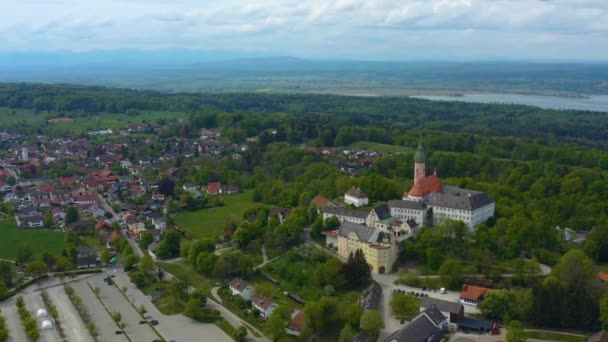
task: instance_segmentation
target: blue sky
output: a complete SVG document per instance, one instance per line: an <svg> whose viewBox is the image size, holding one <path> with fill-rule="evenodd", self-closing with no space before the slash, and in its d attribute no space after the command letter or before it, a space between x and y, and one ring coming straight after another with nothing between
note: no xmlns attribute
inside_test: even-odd
<svg viewBox="0 0 608 342"><path fill-rule="evenodd" d="M375 0L338 0L328 1L306 0L239 1L177 0L168 1L152 0L0 0L0 52L21 52L58 51L83 52L99 50L133 50L190 49L204 51L228 51L243 55L287 55L305 58L373 60L416 60L439 59L445 60L506 59L608 60L608 0Z"/></svg>

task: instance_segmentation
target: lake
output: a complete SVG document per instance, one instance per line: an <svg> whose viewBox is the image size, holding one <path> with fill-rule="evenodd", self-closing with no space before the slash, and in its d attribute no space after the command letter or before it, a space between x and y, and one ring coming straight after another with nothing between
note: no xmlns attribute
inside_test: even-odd
<svg viewBox="0 0 608 342"><path fill-rule="evenodd" d="M534 106L542 108L555 109L564 109L583 110L603 112L608 112L608 95L592 95L587 98L575 98L551 96L511 94L486 93L488 94L465 94L462 96L442 96L428 95L410 96L414 98L441 101L453 101L483 103L494 103L517 104Z"/></svg>

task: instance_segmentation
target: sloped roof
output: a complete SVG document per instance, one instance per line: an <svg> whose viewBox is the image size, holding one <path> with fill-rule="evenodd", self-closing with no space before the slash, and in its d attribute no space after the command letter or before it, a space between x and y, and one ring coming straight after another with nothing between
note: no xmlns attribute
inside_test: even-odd
<svg viewBox="0 0 608 342"><path fill-rule="evenodd" d="M391 217L390 210L389 206L386 204L382 204L382 205L375 207L373 210L376 214L379 220L381 221Z"/></svg>
<svg viewBox="0 0 608 342"><path fill-rule="evenodd" d="M422 179L416 184L415 184L407 194L407 195L417 197L422 197L428 194L433 193L440 193L442 190L442 185L439 177L435 175L431 175L426 177Z"/></svg>
<svg viewBox="0 0 608 342"><path fill-rule="evenodd" d="M443 312L447 312L455 314L458 314L463 307L463 304L456 302L448 301L440 299L429 297L424 297L421 302L420 306L424 308L428 308L434 305L439 311Z"/></svg>
<svg viewBox="0 0 608 342"><path fill-rule="evenodd" d="M408 325L394 334L385 341L389 342L425 342L438 331L441 330L437 325L446 319L436 308L432 307L427 309L414 318Z"/></svg>
<svg viewBox="0 0 608 342"><path fill-rule="evenodd" d="M330 200L320 195L316 195L311 201L311 205L315 206L318 210L319 209L325 206L329 201Z"/></svg>
<svg viewBox="0 0 608 342"><path fill-rule="evenodd" d="M345 195L351 196L357 198L367 198L368 196L367 194L360 189L358 188L353 187L346 192Z"/></svg>
<svg viewBox="0 0 608 342"><path fill-rule="evenodd" d="M421 201L400 200L389 200L387 204L388 204L389 208L400 208L407 209L424 210L425 208L424 203L420 202Z"/></svg>
<svg viewBox="0 0 608 342"><path fill-rule="evenodd" d="M230 287L240 292L247 288L249 285L247 282L239 278L234 278L230 283Z"/></svg>
<svg viewBox="0 0 608 342"><path fill-rule="evenodd" d="M492 289L481 287L480 287L473 285L464 285L459 298L473 301L477 301L481 299L486 293L492 291Z"/></svg>
<svg viewBox="0 0 608 342"><path fill-rule="evenodd" d="M325 213L338 216L345 216L358 218L363 219L367 218L368 212L357 210L341 207L336 207L328 206L324 208L324 213Z"/></svg>
<svg viewBox="0 0 608 342"><path fill-rule="evenodd" d="M608 274L605 273L600 271L598 274L598 279L604 282L608 282Z"/></svg>
<svg viewBox="0 0 608 342"><path fill-rule="evenodd" d="M444 186L442 193L431 193L428 198L428 204L430 205L471 211L483 207L492 203L492 200L488 197L486 193L478 191L464 189L452 186Z"/></svg>

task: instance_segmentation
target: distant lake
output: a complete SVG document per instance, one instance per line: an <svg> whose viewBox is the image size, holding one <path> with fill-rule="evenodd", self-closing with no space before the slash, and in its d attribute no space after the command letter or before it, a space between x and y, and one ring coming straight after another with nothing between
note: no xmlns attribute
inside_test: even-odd
<svg viewBox="0 0 608 342"><path fill-rule="evenodd" d="M410 97L430 100L445 101L453 101L483 103L493 103L516 104L527 105L551 109L564 109L583 110L603 112L608 112L608 95L592 95L587 98L577 98L550 96L511 94L497 94L490 93L486 94L465 94L462 96L442 96L428 95L412 96Z"/></svg>

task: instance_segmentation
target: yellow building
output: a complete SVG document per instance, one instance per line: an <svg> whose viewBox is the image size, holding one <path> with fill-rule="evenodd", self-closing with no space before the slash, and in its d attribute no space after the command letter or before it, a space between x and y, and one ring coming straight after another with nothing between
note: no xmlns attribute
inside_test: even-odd
<svg viewBox="0 0 608 342"><path fill-rule="evenodd" d="M350 254L354 254L358 249L362 250L366 260L371 266L372 272L379 273L390 272L398 257L399 250L394 237L390 234L381 230L350 222L343 222L337 230L325 232L327 244L337 246L338 254L344 258L348 258Z"/></svg>

